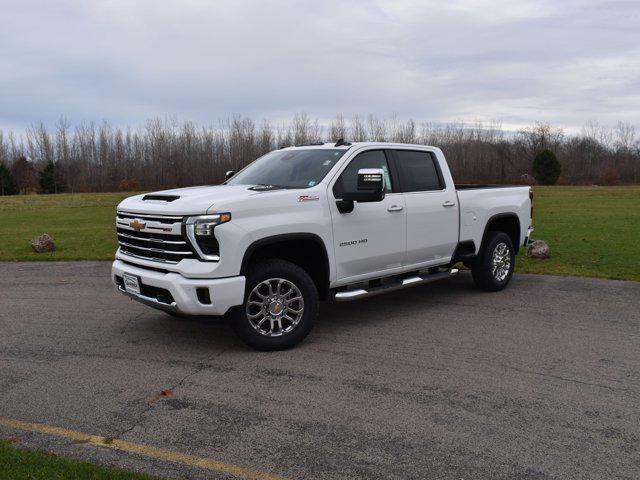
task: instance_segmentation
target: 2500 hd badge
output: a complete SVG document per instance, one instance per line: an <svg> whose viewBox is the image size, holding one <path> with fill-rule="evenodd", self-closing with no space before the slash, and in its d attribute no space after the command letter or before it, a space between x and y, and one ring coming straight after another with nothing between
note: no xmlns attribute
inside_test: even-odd
<svg viewBox="0 0 640 480"><path fill-rule="evenodd" d="M342 242L338 245L341 247L354 245L359 244L363 244L368 242L368 239L363 239L350 241Z"/></svg>

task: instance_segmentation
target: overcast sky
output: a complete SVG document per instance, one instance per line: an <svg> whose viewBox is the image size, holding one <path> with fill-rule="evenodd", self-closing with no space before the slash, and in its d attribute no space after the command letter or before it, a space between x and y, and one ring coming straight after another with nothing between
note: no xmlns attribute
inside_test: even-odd
<svg viewBox="0 0 640 480"><path fill-rule="evenodd" d="M422 121L500 120L507 129L544 121L573 130L592 119L609 126L620 120L640 125L640 1L558 0L337 1L195 0L50 1L0 0L0 128L22 130L35 121L53 122L63 114L72 122L108 120L118 125L140 126L149 117L167 115L208 125L235 114L278 121L303 111L315 118L331 119L336 113L390 115Z"/></svg>

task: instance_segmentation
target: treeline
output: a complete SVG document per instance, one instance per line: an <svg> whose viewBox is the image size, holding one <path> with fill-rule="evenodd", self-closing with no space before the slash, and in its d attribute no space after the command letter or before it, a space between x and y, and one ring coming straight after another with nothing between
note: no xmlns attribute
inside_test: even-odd
<svg viewBox="0 0 640 480"><path fill-rule="evenodd" d="M0 194L39 192L43 193L158 189L197 184L220 183L226 170L238 170L264 153L283 146L334 141L341 138L351 141L381 141L426 144L440 147L445 153L457 182L531 183L532 162L536 155L546 149L553 151L561 164L560 184L603 184L636 183L640 182L640 141L633 126L622 122L610 129L593 122L586 125L580 134L568 135L561 129L541 122L515 133L504 130L499 123L453 124L423 123L371 116L347 118L339 115L326 126L304 114L296 114L289 123L276 125L266 121L256 122L248 118L236 117L212 127L198 126L191 122L180 123L169 119L152 119L141 129L121 129L106 123L98 124L90 123L72 127L62 118L52 130L40 124L30 127L22 137L0 131Z"/></svg>

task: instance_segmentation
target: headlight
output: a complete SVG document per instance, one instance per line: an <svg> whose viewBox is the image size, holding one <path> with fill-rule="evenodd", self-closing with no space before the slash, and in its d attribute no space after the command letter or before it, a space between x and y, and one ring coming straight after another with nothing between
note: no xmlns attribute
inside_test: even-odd
<svg viewBox="0 0 640 480"><path fill-rule="evenodd" d="M213 230L216 225L227 222L231 220L231 213L219 213L221 214L206 215L191 217L188 218L186 224L192 227L196 236L208 236L213 235Z"/></svg>
<svg viewBox="0 0 640 480"><path fill-rule="evenodd" d="M219 261L219 248L218 243L214 235L214 230L215 226L225 223L231 220L231 213L219 213L219 214L195 216L187 218L185 227L187 235L193 246L202 259L213 261Z"/></svg>

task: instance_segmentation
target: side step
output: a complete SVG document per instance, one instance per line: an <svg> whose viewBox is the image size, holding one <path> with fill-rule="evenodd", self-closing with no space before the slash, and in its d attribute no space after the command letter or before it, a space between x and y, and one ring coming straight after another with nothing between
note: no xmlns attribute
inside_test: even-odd
<svg viewBox="0 0 640 480"><path fill-rule="evenodd" d="M453 268L445 272L427 274L405 278L397 282L390 283L367 289L361 289L342 291L335 294L335 300L341 302L350 301L377 295L394 291L431 282L442 279L448 278L458 273L458 269Z"/></svg>

